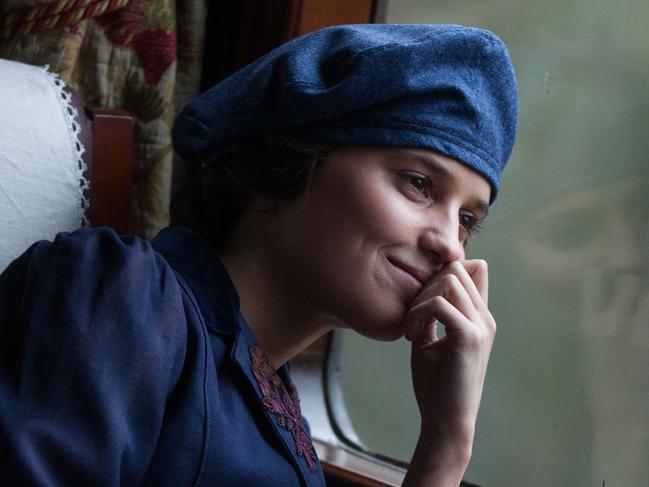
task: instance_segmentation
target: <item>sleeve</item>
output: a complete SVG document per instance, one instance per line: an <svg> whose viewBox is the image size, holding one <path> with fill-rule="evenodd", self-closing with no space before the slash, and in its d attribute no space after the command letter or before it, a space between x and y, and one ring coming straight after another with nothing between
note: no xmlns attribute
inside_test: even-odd
<svg viewBox="0 0 649 487"><path fill-rule="evenodd" d="M37 242L0 276L0 479L12 485L136 485L142 480L155 449L163 420L165 402L181 373L186 348L187 328L180 291L174 273L147 242L135 238L121 239L110 229L84 229L76 232L59 234L54 242Z"/></svg>

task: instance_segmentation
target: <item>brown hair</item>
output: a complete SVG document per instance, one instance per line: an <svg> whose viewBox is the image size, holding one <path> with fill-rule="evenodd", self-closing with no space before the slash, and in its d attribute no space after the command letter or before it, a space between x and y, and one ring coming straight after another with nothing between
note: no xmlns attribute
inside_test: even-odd
<svg viewBox="0 0 649 487"><path fill-rule="evenodd" d="M279 201L294 199L306 188L319 164L327 158L336 147L328 144L299 141L282 136L275 136L264 139L234 146L220 153L215 159L200 167L196 175L191 176L172 199L171 208L171 225L189 227L218 248L230 232L249 203L251 195L267 196Z"/></svg>

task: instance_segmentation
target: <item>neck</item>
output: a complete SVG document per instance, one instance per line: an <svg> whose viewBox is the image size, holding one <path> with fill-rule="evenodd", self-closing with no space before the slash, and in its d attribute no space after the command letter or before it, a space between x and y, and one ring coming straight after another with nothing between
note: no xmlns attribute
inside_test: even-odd
<svg viewBox="0 0 649 487"><path fill-rule="evenodd" d="M335 320L319 312L315 305L299 293L299 286L286 280L285 274L267 239L257 239L255 230L241 235L238 224L222 248L223 260L240 297L241 310L269 360L276 369L302 351L321 336L335 327Z"/></svg>

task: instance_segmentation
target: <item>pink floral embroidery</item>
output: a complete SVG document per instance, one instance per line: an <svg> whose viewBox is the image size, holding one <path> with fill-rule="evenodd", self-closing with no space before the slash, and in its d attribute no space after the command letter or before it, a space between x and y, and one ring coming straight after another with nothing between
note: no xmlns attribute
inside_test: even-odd
<svg viewBox="0 0 649 487"><path fill-rule="evenodd" d="M280 426L291 432L296 445L297 454L305 458L309 468L313 472L317 471L316 456L310 436L302 420L297 391L294 385L290 383L287 389L282 381L259 346L252 345L249 349L252 363L252 371L258 383L263 396L263 402L266 408L277 416L277 421Z"/></svg>

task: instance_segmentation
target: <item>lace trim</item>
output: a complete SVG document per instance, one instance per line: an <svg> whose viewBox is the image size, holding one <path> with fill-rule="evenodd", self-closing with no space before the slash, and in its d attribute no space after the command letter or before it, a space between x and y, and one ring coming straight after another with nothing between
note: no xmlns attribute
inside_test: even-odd
<svg viewBox="0 0 649 487"><path fill-rule="evenodd" d="M79 138L81 127L77 120L78 116L78 112L72 103L72 97L70 93L64 90L65 84L56 73L49 71L49 65L45 65L42 70L49 78L56 93L58 99L60 103L72 145L72 151L75 162L76 170L76 174L79 181L77 216L81 226L85 227L90 225L86 213L90 205L86 193L90 188L90 184L85 175L88 169L87 165L82 156L85 152L85 148Z"/></svg>
<svg viewBox="0 0 649 487"><path fill-rule="evenodd" d="M296 445L297 454L304 458L311 472L315 472L317 468L317 457L308 431L302 419L297 391L292 382L288 384L288 390L259 346L253 345L249 347L252 364L252 371L258 383L263 396L263 403L267 410L275 414L279 425L291 432Z"/></svg>

